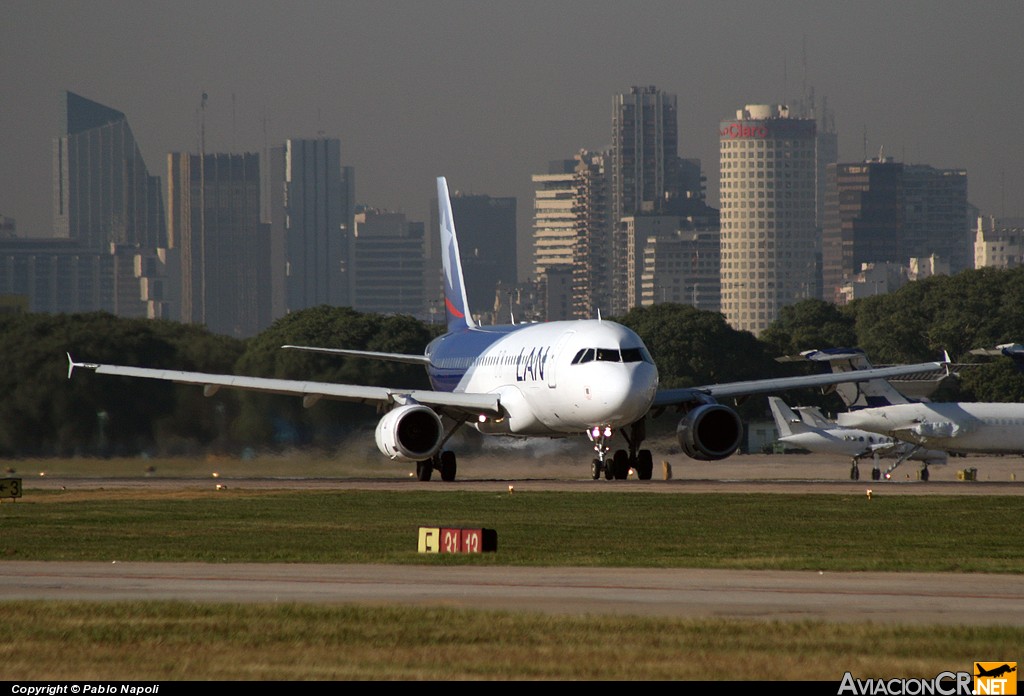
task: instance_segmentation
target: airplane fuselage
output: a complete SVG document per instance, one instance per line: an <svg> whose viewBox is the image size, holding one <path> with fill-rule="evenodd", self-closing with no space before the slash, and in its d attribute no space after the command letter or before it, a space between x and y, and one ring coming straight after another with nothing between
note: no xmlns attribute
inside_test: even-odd
<svg viewBox="0 0 1024 696"><path fill-rule="evenodd" d="M840 425L859 428L877 433L886 434L917 444L951 451L985 453L1024 453L1024 404L1016 403L912 403L865 409L839 414L838 421Z"/></svg>
<svg viewBox="0 0 1024 696"><path fill-rule="evenodd" d="M779 442L802 448L812 452L842 455L853 457L870 457L876 450L880 458L896 458L908 452L914 445L898 441L891 437L864 430L848 428L835 428L833 429L818 429L812 432L798 433L777 438ZM945 453L933 450L922 450L913 454L910 458L925 461L929 463L944 463L946 459Z"/></svg>
<svg viewBox="0 0 1024 696"><path fill-rule="evenodd" d="M504 415L499 418L481 418L474 426L482 432L530 436L543 435L577 434L599 425L617 429L640 420L649 410L658 386L658 372L642 340L632 330L610 321L582 320L530 324L468 328L443 335L427 346L428 372L433 388L440 391L499 394Z"/></svg>

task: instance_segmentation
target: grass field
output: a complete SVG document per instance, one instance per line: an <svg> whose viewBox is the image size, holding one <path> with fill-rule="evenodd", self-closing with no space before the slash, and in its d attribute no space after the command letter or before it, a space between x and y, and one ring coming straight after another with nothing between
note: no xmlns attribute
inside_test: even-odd
<svg viewBox="0 0 1024 696"><path fill-rule="evenodd" d="M437 489L398 492L227 490L29 491L20 502L0 504L0 558L48 560L484 564L969 572L1024 574L1024 497L809 495L591 493L498 494ZM838 681L847 669L858 677L931 677L943 670L969 670L973 660L1016 659L1024 642L1024 627L936 627L686 620L591 616L565 617L440 609L291 605L202 605L180 602L9 602L1 604L6 628L0 643L0 680L92 679L153 680L222 679L685 679L709 680L814 679ZM424 556L416 553L416 528L422 524L492 527L499 532L499 553L479 556Z"/></svg>

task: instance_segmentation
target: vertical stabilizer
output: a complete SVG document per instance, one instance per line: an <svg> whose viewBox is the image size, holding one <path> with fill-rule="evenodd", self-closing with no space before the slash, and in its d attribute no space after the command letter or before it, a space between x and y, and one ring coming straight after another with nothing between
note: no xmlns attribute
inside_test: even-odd
<svg viewBox="0 0 1024 696"><path fill-rule="evenodd" d="M769 405L773 415L776 425L780 437L787 437L799 433L807 432L809 428L795 412L791 409L779 397L768 397Z"/></svg>
<svg viewBox="0 0 1024 696"><path fill-rule="evenodd" d="M445 177L439 177L437 181L442 263L444 276L444 297L447 322L447 327L449 331L476 327L469 309L459 251L447 183Z"/></svg>
<svg viewBox="0 0 1024 696"><path fill-rule="evenodd" d="M852 382L835 385L835 390L850 410L899 404L913 403L886 379L873 379L862 382ZM803 359L819 362L827 362L833 372L839 373L873 368L863 350L855 348L851 349L839 349L811 350L800 353Z"/></svg>

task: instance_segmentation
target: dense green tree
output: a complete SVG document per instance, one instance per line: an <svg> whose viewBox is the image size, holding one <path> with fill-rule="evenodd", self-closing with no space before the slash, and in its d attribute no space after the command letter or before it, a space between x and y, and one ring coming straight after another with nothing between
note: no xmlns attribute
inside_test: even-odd
<svg viewBox="0 0 1024 696"><path fill-rule="evenodd" d="M778 316L759 337L761 341L767 344L775 356L794 355L806 350L830 348L856 347L857 341L855 326L855 318L852 312L845 312L835 304L819 300L809 299L790 306L783 307Z"/></svg>
<svg viewBox="0 0 1024 696"><path fill-rule="evenodd" d="M1020 310L1024 297L1024 268L1010 270L984 269L965 271L953 276L937 276L908 284L896 292L855 301L849 310L854 313L860 344L877 363L934 360L946 350L954 360L964 360L971 349L1016 341L1024 334L1024 314Z"/></svg>
<svg viewBox="0 0 1024 696"><path fill-rule="evenodd" d="M689 305L665 303L646 307L635 308L619 320L624 325L634 330L644 341L658 366L662 387L672 388L763 377L780 373L780 367L768 354L766 347L748 332L738 331L729 326L721 314L699 310Z"/></svg>
<svg viewBox="0 0 1024 696"><path fill-rule="evenodd" d="M186 369L220 368L236 356L220 339L202 338L202 331L170 323L123 319L102 313L71 315L8 315L0 318L0 352L6 367L0 379L0 388L6 397L0 404L0 452L21 455L43 455L73 452L98 453L129 453L154 447L161 423L169 423L164 430L184 439L202 439L203 434L181 428L189 418L175 425L177 387L167 383L96 375L85 369L68 380L68 352L77 360ZM201 349L204 344L222 346L220 351L209 349L190 359L179 359L180 348ZM223 354L223 361L205 360ZM189 405L179 415L195 410Z"/></svg>
<svg viewBox="0 0 1024 696"><path fill-rule="evenodd" d="M305 351L282 350L284 344L411 354L421 354L433 335L431 328L411 317L363 314L349 308L320 306L287 315L250 341L236 365L235 373L278 378L423 389L430 387L424 369L419 366L394 362L318 354ZM368 427L377 421L374 408L323 399L310 409L303 408L302 400L295 397L247 393L242 396L242 411L233 431L239 439L260 444L313 444L332 446L353 430Z"/></svg>

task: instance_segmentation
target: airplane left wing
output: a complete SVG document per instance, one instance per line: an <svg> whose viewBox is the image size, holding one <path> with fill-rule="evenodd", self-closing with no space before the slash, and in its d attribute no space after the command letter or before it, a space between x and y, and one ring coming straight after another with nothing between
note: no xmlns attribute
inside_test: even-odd
<svg viewBox="0 0 1024 696"><path fill-rule="evenodd" d="M926 363L859 370L849 372L753 380L687 388L659 390L652 405L654 408L683 404L708 397L716 399L786 391L791 389L826 386L847 382L857 382L875 379L883 379L930 370L941 369L945 363L937 362Z"/></svg>
<svg viewBox="0 0 1024 696"><path fill-rule="evenodd" d="M303 397L307 407L322 398L376 405L387 405L417 403L472 417L481 414L500 415L499 397L494 394L413 390L308 381L253 377L77 362L69 356L69 379L75 368L89 369L100 374L152 379L184 384L203 385L205 396L212 396L221 388L231 388Z"/></svg>
<svg viewBox="0 0 1024 696"><path fill-rule="evenodd" d="M423 365L430 365L430 360L427 356L421 355L368 351L349 349L341 349L310 346L282 345L282 349L289 349L348 357L357 357L410 364Z"/></svg>

